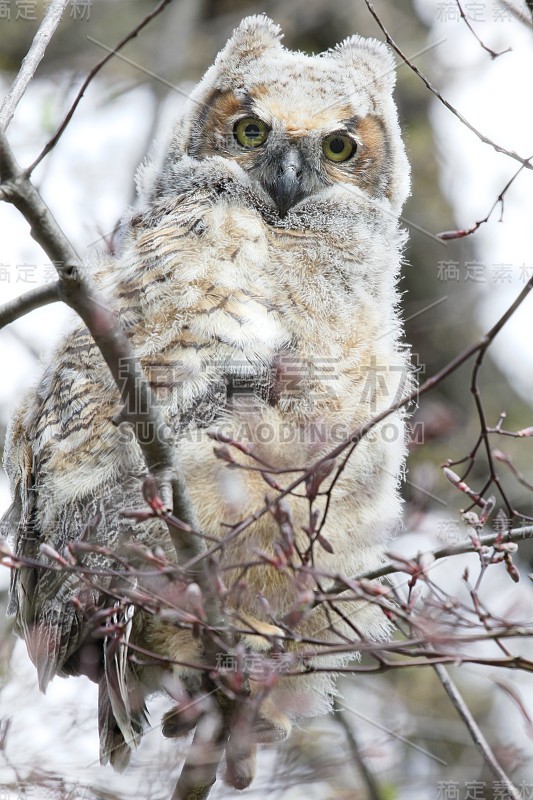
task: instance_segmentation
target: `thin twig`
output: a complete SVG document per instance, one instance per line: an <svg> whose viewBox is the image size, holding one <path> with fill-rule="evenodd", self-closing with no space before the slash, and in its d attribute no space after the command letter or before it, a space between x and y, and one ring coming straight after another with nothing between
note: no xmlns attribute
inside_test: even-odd
<svg viewBox="0 0 533 800"><path fill-rule="evenodd" d="M344 591L348 588L349 584L362 580L373 580L397 573L408 572L408 562L415 563L423 556L428 556L435 561L439 559L463 554L474 553L479 549L470 541L461 544L451 545L424 552L419 551L417 555L407 558L405 565L390 562L380 567L346 579L338 578L332 586L328 588L328 594ZM503 538L503 542L519 542L533 538L533 526L526 526L512 530L505 534ZM501 532L479 536L480 546L490 547L502 540Z"/></svg>
<svg viewBox="0 0 533 800"><path fill-rule="evenodd" d="M484 491L486 492L492 483L496 485L509 514L511 521L515 515L513 508L502 486L495 469L489 437L485 411L480 392L478 380L479 373L488 347L488 343L487 346L481 349L478 354L472 374L470 390L474 398L480 426L480 435L483 442L489 469L489 478Z"/></svg>
<svg viewBox="0 0 533 800"><path fill-rule="evenodd" d="M36 33L29 50L13 83L0 108L0 130L6 130L12 118L16 108L32 78L60 21L69 0L51 0L42 22Z"/></svg>
<svg viewBox="0 0 533 800"><path fill-rule="evenodd" d="M102 59L91 69L83 83L75 99L56 132L33 163L29 166L26 173L29 177L37 166L55 146L61 137L73 116L87 88L93 79L108 62L114 57L115 53L121 49L129 42L137 36L139 32L164 10L164 8L173 0L160 0L155 9L151 12L116 45L111 52ZM66 3L69 0L61 0Z"/></svg>
<svg viewBox="0 0 533 800"><path fill-rule="evenodd" d="M392 38L374 8L370 0L364 0L365 4L386 38L387 42L399 56L423 82L426 86L454 116L485 144L489 145L497 152L504 154L518 162L528 169L533 169L533 164L530 159L522 157L514 151L505 148L499 145L476 128L441 94L403 52Z"/></svg>
<svg viewBox="0 0 533 800"><path fill-rule="evenodd" d="M440 558L448 558L469 553L477 553L477 548L469 541L462 544L452 544L445 547L439 547L435 550L429 550L422 554L419 550L417 555L405 560L414 562L418 561L421 555L427 555L436 561ZM401 565L390 563L348 579L350 582L364 580L374 580L378 578L383 578L387 575L392 575L396 572L407 572ZM516 528L503 536L503 542L520 542L533 538L533 525L529 525L522 528ZM484 536L479 536L480 547L491 547L501 541L502 535L498 533L488 533ZM339 579L327 591L346 591L346 584Z"/></svg>
<svg viewBox="0 0 533 800"><path fill-rule="evenodd" d="M504 463L516 478L519 483L529 490L533 492L533 483L527 480L514 464L510 455L499 450L493 450L492 453L493 458L497 459L499 462Z"/></svg>
<svg viewBox="0 0 533 800"><path fill-rule="evenodd" d="M450 677L446 668L441 664L434 664L433 668L442 684L452 703L468 729L474 743L494 777L498 779L505 788L511 800L520 800L521 795L497 761L490 747L453 681Z"/></svg>
<svg viewBox="0 0 533 800"><path fill-rule="evenodd" d="M511 47L506 48L506 50L499 52L494 51L490 48L486 46L480 38L475 31L463 9L461 5L460 0L455 0L457 6L461 17L470 31L483 49L494 59L508 52L512 51Z"/></svg>
<svg viewBox="0 0 533 800"><path fill-rule="evenodd" d="M454 239L463 238L472 234L478 230L481 225L486 224L499 203L501 207L500 217L499 221L503 222L504 204L505 195L525 166L523 163L509 180L501 191L485 217L475 222L468 228L446 231L437 234L438 238L444 241ZM533 156L529 156L528 162L532 162Z"/></svg>
<svg viewBox="0 0 533 800"><path fill-rule="evenodd" d="M531 740L533 737L533 720L518 690L507 681L499 677L493 677L492 679L495 684L510 697L518 709L523 718L526 727L526 731Z"/></svg>

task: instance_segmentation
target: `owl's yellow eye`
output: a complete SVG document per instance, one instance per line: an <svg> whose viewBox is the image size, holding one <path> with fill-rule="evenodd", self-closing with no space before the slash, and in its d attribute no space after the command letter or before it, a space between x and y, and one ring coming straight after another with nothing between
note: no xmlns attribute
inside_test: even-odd
<svg viewBox="0 0 533 800"><path fill-rule="evenodd" d="M269 132L268 126L260 119L249 117L237 121L234 127L234 135L237 141L242 147L251 148L256 148L263 144L267 139Z"/></svg>
<svg viewBox="0 0 533 800"><path fill-rule="evenodd" d="M355 152L356 148L356 144L349 136L339 133L332 133L323 139L322 147L324 155L330 160L336 162L342 162L348 160Z"/></svg>

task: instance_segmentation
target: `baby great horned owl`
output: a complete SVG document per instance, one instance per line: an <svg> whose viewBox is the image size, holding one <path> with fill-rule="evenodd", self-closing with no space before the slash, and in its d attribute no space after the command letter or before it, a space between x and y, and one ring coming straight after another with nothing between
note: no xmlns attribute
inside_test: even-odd
<svg viewBox="0 0 533 800"><path fill-rule="evenodd" d="M287 634L287 616L305 590L328 587L334 575L349 576L376 567L400 509L397 487L405 450L401 415L393 414L361 441L340 473L341 457L321 488L333 483L320 543L309 536L310 502L302 487L235 537L230 528L262 506L266 492L274 503L277 491L396 399L406 372L406 357L400 346L396 288L402 241L397 218L408 191L408 168L392 96L396 68L389 50L377 41L356 36L315 57L284 49L279 28L264 16L245 18L192 94L182 120L176 126L161 167L147 166L140 175L140 206L129 218L120 255L99 268L97 279L116 310L151 383L158 404L174 435L192 499L208 543L226 539L213 556L226 589L225 608L250 648L265 652L278 640L290 652L305 652L317 666L334 668L350 656L315 654L330 643L349 646L361 637L379 638L387 632L380 610L362 602L338 603L342 616L326 606L294 624L299 644ZM99 683L99 719L102 759L122 766L142 729L145 696L178 679L193 690L203 654L186 618L156 613L157 604L176 609L183 605L183 586L147 566L139 551L158 546L174 559L167 528L160 521L125 518L122 510L143 507L142 484L146 471L137 442L115 423L122 401L88 331L79 323L64 340L36 390L29 395L12 423L6 461L14 498L2 528L16 538L16 554L40 562L14 571L10 607L45 690L52 676L84 673ZM327 669L316 674L280 676L256 719L258 741L284 737L294 718L327 712L333 690L332 674ZM80 538L99 549L78 558L99 575L58 570L45 544L61 553ZM230 467L215 451L212 429L246 447L228 449L243 468ZM122 625L122 646L101 631L106 607ZM142 568L128 578L113 552ZM319 494L313 505L321 522L326 509L326 497ZM135 647L163 656L165 660L140 659ZM143 590L146 604L132 602L132 590ZM264 688L252 674L251 693Z"/></svg>

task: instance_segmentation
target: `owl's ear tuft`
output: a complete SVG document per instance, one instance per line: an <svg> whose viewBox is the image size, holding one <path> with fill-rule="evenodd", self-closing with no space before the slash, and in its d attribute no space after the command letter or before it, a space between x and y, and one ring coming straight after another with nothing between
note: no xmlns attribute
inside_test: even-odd
<svg viewBox="0 0 533 800"><path fill-rule="evenodd" d="M366 66L378 86L385 91L392 91L396 81L396 65L392 51L385 43L373 38L367 38L357 35L353 35L337 45L329 54L360 70L361 66Z"/></svg>
<svg viewBox="0 0 533 800"><path fill-rule="evenodd" d="M218 56L216 62L219 66L227 66L231 64L255 59L270 49L281 49L282 32L280 27L264 14L259 14L244 18Z"/></svg>

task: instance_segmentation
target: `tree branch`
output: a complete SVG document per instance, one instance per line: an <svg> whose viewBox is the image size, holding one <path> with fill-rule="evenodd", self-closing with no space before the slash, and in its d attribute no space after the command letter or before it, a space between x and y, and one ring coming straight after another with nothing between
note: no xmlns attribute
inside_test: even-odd
<svg viewBox="0 0 533 800"><path fill-rule="evenodd" d="M525 9L517 7L512 0L499 0L500 4L510 11L515 18L521 22L527 27L531 28L533 25L533 0L524 0L527 6L527 14Z"/></svg>
<svg viewBox="0 0 533 800"><path fill-rule="evenodd" d="M455 0L457 6L461 17L468 28L483 49L490 55L491 59L495 59L500 56L508 52L511 52L512 48L508 47L503 51L497 52L486 46L480 38L475 31L463 9L461 5L460 0Z"/></svg>
<svg viewBox="0 0 533 800"><path fill-rule="evenodd" d="M390 562L380 567L346 579L338 578L332 586L328 588L328 594L346 591L348 584L362 580L373 580L397 573L404 572L408 573L407 563L404 568L399 564ZM479 536L480 547L491 547L500 541L517 543L524 540L533 539L533 526L527 526L510 531L502 537L501 532ZM439 559L470 553L475 553L480 549L471 542L439 548L421 553L406 559L406 562L416 563L421 555L429 556L435 561Z"/></svg>
<svg viewBox="0 0 533 800"><path fill-rule="evenodd" d="M91 333L121 392L128 398L129 420L134 423L135 432L149 470L159 483L163 501L170 505L172 494L183 521L196 530L198 526L195 512L185 493L185 482L175 461L175 451L169 430L158 408L151 404L151 390L113 311L109 308L104 298L90 282L84 271L79 258L41 197L17 163L4 133L0 132L0 175L3 199L13 204L30 224L32 237L38 242L56 267L59 277L61 299L79 315ZM187 537L185 556L198 555L202 550L199 538ZM175 544L184 544L184 533L174 530L171 535Z"/></svg>
<svg viewBox="0 0 533 800"><path fill-rule="evenodd" d="M48 304L61 301L61 282L57 281L34 289L0 307L0 329L11 323L17 319L34 310Z"/></svg>
<svg viewBox="0 0 533 800"><path fill-rule="evenodd" d="M503 221L505 195L525 166L523 163L508 181L496 199L485 217L473 223L470 227L457 230L445 231L435 235L442 240L448 240L466 237L476 232L480 226L488 222L489 219L498 204L500 204L500 217L499 222ZM530 163L533 157L530 156L528 160Z"/></svg>
<svg viewBox="0 0 533 800"><path fill-rule="evenodd" d="M504 785L509 797L513 800L520 800L521 796L517 789L498 763L491 749L456 686L450 677L445 667L441 664L434 664L433 668L442 684L452 703L462 719L470 733L473 741L493 775Z"/></svg>
<svg viewBox="0 0 533 800"><path fill-rule="evenodd" d="M221 716L221 721L219 730L207 738L198 725L195 733L171 800L204 800L209 796L210 791L216 780L218 766L231 730L231 723L234 716L235 704L221 693L218 693L217 702Z"/></svg>

